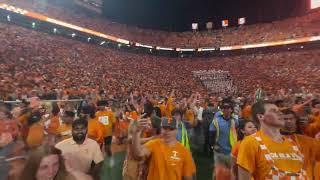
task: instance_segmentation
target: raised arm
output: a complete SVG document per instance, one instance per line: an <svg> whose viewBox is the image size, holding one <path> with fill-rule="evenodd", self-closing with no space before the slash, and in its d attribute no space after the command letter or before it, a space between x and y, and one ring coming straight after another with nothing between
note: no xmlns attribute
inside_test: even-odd
<svg viewBox="0 0 320 180"><path fill-rule="evenodd" d="M132 147L134 156L139 157L137 158L142 158L150 156L151 152L143 145L142 144L142 140L140 136L143 128L147 125L147 120L145 119L141 119L137 122L136 120L132 125Z"/></svg>

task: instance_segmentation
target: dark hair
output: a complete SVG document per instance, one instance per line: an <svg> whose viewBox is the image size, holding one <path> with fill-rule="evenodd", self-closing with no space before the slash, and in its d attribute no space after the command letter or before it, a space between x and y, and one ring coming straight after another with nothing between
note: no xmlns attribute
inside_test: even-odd
<svg viewBox="0 0 320 180"><path fill-rule="evenodd" d="M74 118L75 117L75 113L71 111L66 111L64 112L66 116Z"/></svg>
<svg viewBox="0 0 320 180"><path fill-rule="evenodd" d="M301 97L297 97L295 100L295 104L296 104L301 101L303 101L303 98Z"/></svg>
<svg viewBox="0 0 320 180"><path fill-rule="evenodd" d="M209 107L215 106L213 104L209 102L208 104L208 108Z"/></svg>
<svg viewBox="0 0 320 180"><path fill-rule="evenodd" d="M60 110L59 106L55 103L52 103L52 113L55 117L56 116L59 114Z"/></svg>
<svg viewBox="0 0 320 180"><path fill-rule="evenodd" d="M242 132L243 129L244 131L246 124L247 124L251 122L252 123L257 127L257 125L253 122L255 121L245 120L241 120L243 121L239 121L239 125L237 130L238 140L243 140L245 136Z"/></svg>
<svg viewBox="0 0 320 180"><path fill-rule="evenodd" d="M151 102L149 101L147 101L144 105L144 113L146 113L146 117L150 117L152 115L154 108Z"/></svg>
<svg viewBox="0 0 320 180"><path fill-rule="evenodd" d="M78 120L77 118L74 122L73 120L72 127L73 128L78 125L82 125L86 127L87 129L88 125L88 121L86 119L80 118Z"/></svg>
<svg viewBox="0 0 320 180"><path fill-rule="evenodd" d="M177 108L175 109L171 112L172 117L173 116L176 114L178 114L182 117L183 117L184 113L182 109Z"/></svg>
<svg viewBox="0 0 320 180"><path fill-rule="evenodd" d="M316 99L313 99L312 102L312 106L314 109L316 105L319 104L320 104L320 100Z"/></svg>
<svg viewBox="0 0 320 180"><path fill-rule="evenodd" d="M41 113L38 111L35 112L34 111L28 119L28 121L27 121L29 126L30 126L35 123L39 122L41 119Z"/></svg>
<svg viewBox="0 0 320 180"><path fill-rule="evenodd" d="M108 101L104 100L99 101L97 102L97 106L108 106Z"/></svg>
<svg viewBox="0 0 320 180"><path fill-rule="evenodd" d="M225 98L227 99L223 99L221 102L221 106L222 108L225 104L229 104L233 111L234 106L233 108L234 105L233 102L230 98Z"/></svg>
<svg viewBox="0 0 320 180"><path fill-rule="evenodd" d="M266 103L262 101L257 101L259 102L254 103L252 107L252 114L253 120L257 123L259 123L259 120L257 116L259 114L264 114L265 112L265 105Z"/></svg>
<svg viewBox="0 0 320 180"><path fill-rule="evenodd" d="M279 107L279 106L283 103L285 102L282 100L276 100L275 103L275 105Z"/></svg>
<svg viewBox="0 0 320 180"><path fill-rule="evenodd" d="M161 117L162 117L161 110L159 107L154 107L154 109L156 116Z"/></svg>
<svg viewBox="0 0 320 180"><path fill-rule="evenodd" d="M296 120L296 132L294 133L301 134L302 134L302 130L300 128L300 124L299 126L300 119L298 115L297 117L297 114L289 108L286 109L281 110L281 111L284 115L288 115L292 114Z"/></svg>
<svg viewBox="0 0 320 180"><path fill-rule="evenodd" d="M91 118L95 118L95 110L92 106L86 105L88 106L84 106L82 107L80 112L84 114L88 114L90 117Z"/></svg>

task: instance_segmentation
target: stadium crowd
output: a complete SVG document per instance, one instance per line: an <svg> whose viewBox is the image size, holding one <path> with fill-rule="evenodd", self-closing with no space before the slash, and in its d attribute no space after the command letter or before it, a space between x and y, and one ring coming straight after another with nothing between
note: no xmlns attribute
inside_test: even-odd
<svg viewBox="0 0 320 180"><path fill-rule="evenodd" d="M320 66L318 49L208 58L170 58L128 53L109 49L19 27L0 23L0 100L9 101L21 100L21 103L0 102L0 179L34 179L38 180L61 179L67 180L80 179L100 179L104 161L108 161L109 167L114 165L113 155L116 144L125 144L124 148L127 152L123 168L123 180L139 179L158 180L173 179L194 179L200 165L194 162L193 151L200 146L201 152L209 158L213 156L214 169L210 173L217 179L272 179L277 178L320 179L319 171L320 149L320 91ZM201 85L201 80L194 77L192 71L220 70L229 72L238 90L232 94L212 94ZM69 18L74 16L61 13L61 9L48 6L46 11L53 17ZM196 41L189 42L189 37L182 34L172 45L186 44L195 46ZM294 22L310 19L305 27L312 27L313 15L296 19ZM252 30L258 32L255 26L239 29L249 35ZM32 4L31 1L13 1L23 7ZM95 25L95 21L89 20L87 25L91 28L104 29ZM70 23L76 20L82 25L87 20L79 18L70 19ZM229 44L246 42L233 37ZM298 30L297 36L310 35L311 31L306 30L307 34ZM250 39L255 43L261 36L257 33ZM282 26L285 36L289 34L289 26ZM227 43L228 30L225 30L226 36L222 43ZM170 43L160 39L151 41ZM127 36L129 27L126 31L122 35ZM265 40L273 40L274 36L269 37ZM278 24L286 23L292 20L286 20ZM117 31L110 27L110 33ZM81 99L81 101L69 101L72 99ZM147 35L143 40L149 41Z"/></svg>
<svg viewBox="0 0 320 180"><path fill-rule="evenodd" d="M28 0L24 1L18 0L2 0L2 2L32 11L39 12L53 18L84 27L121 38L136 42L147 44L154 46L189 48L208 47L216 47L234 45L240 45L265 42L318 35L319 35L319 18L320 14L318 10L301 17L292 18L280 21L247 26L243 26L239 28L235 27L223 29L214 30L210 32L203 31L195 33L191 32L168 32L144 29L136 27L121 24L110 21L98 16L93 18L88 16L84 10L78 7L71 1L66 1L58 0L50 1L42 0L38 1Z"/></svg>

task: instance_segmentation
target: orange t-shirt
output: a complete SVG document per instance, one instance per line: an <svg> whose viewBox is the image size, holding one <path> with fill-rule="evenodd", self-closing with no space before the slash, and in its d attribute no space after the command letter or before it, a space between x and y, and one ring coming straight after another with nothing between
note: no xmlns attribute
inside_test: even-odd
<svg viewBox="0 0 320 180"><path fill-rule="evenodd" d="M314 116L316 115L313 115L309 117L310 121L308 125L303 129L304 133L305 134L311 137L314 137L319 131L320 133L320 115Z"/></svg>
<svg viewBox="0 0 320 180"><path fill-rule="evenodd" d="M117 121L116 120L115 125L114 133L116 137L122 137L127 136L128 132L128 129L129 123L125 121Z"/></svg>
<svg viewBox="0 0 320 180"><path fill-rule="evenodd" d="M135 111L133 111L129 113L129 116L134 120L138 120L138 113Z"/></svg>
<svg viewBox="0 0 320 180"><path fill-rule="evenodd" d="M271 170L272 166L270 162L266 160L265 155L260 148L260 144L252 134L251 136L244 137L244 139L241 143L239 151L237 160L237 164L251 173L254 179L265 179ZM280 170L292 172L299 172L303 167L303 163L298 159L299 155L295 152L293 148L294 144L285 137L282 143L275 142L261 131L258 131L257 134L261 137L263 144L265 144L270 151L270 155L274 160L276 165Z"/></svg>
<svg viewBox="0 0 320 180"><path fill-rule="evenodd" d="M100 144L102 144L104 139L104 130L105 132L104 127L105 129L104 125L102 125L96 118L94 119L90 119L88 122L88 137L96 141Z"/></svg>
<svg viewBox="0 0 320 180"><path fill-rule="evenodd" d="M58 132L56 132L60 125L60 121L59 116L55 116L50 119L50 124L48 126L48 132L51 133L55 134Z"/></svg>
<svg viewBox="0 0 320 180"><path fill-rule="evenodd" d="M113 132L113 128L115 121L115 117L113 112L109 111L99 111L94 115L96 115L96 119L102 124L103 124L105 128L104 129L104 137L112 136Z"/></svg>
<svg viewBox="0 0 320 180"><path fill-rule="evenodd" d="M158 107L160 108L162 117L166 116L166 105L164 104L162 104Z"/></svg>
<svg viewBox="0 0 320 180"><path fill-rule="evenodd" d="M241 141L239 141L233 146L232 151L231 153L234 158L237 158L238 156L239 149L241 144Z"/></svg>
<svg viewBox="0 0 320 180"><path fill-rule="evenodd" d="M250 105L248 105L244 107L242 111L242 118L247 120L251 119L252 113L252 109Z"/></svg>
<svg viewBox="0 0 320 180"><path fill-rule="evenodd" d="M149 162L148 180L180 180L184 177L191 177L195 174L196 170L194 162L191 154L182 144L178 142L174 146L169 146L164 143L162 139L158 138L145 143L145 145L150 152L151 152L151 156Z"/></svg>
<svg viewBox="0 0 320 180"><path fill-rule="evenodd" d="M315 161L320 161L320 141L318 141L313 138L307 136L301 135L290 135L291 139L295 141L299 146L301 152L304 156L304 163L305 163L304 167L306 167L305 169L309 178L309 179L313 179L315 172L313 172L314 170L315 165ZM318 170L319 172L320 170L320 169Z"/></svg>
<svg viewBox="0 0 320 180"><path fill-rule="evenodd" d="M185 115L186 119L190 124L193 128L195 125L195 115L193 110L192 109L188 109L187 111L186 109Z"/></svg>
<svg viewBox="0 0 320 180"><path fill-rule="evenodd" d="M320 180L320 161L319 161L317 162L316 163L314 169L314 174L315 180Z"/></svg>
<svg viewBox="0 0 320 180"><path fill-rule="evenodd" d="M64 140L72 137L72 126L71 124L67 124L63 123L63 125L62 123L56 131L56 134L62 137L62 140Z"/></svg>
<svg viewBox="0 0 320 180"><path fill-rule="evenodd" d="M27 138L29 129L27 121L31 114L31 112L26 112L28 113L25 113L21 115L17 118L18 122L20 122L22 126L21 130L19 131L21 131L21 135L24 140Z"/></svg>
<svg viewBox="0 0 320 180"><path fill-rule="evenodd" d="M41 145L43 141L44 137L44 126L39 123L34 123L36 124L31 125L29 129L27 139L26 141L29 147L36 147Z"/></svg>
<svg viewBox="0 0 320 180"><path fill-rule="evenodd" d="M165 112L165 116L168 117L172 118L170 117L172 117L171 112L174 110L175 106L173 104L173 99L172 98L168 98L167 104Z"/></svg>

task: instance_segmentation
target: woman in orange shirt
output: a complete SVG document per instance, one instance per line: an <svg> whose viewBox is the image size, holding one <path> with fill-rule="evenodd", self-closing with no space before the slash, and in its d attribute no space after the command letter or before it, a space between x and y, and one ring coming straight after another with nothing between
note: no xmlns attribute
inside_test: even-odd
<svg viewBox="0 0 320 180"><path fill-rule="evenodd" d="M237 174L238 170L237 165L236 163L239 149L241 142L245 137L253 134L256 133L257 129L257 127L253 121L245 120L239 122L238 132L238 139L239 141L233 146L231 154L232 156L231 166L232 172L232 177L236 179L237 179Z"/></svg>

